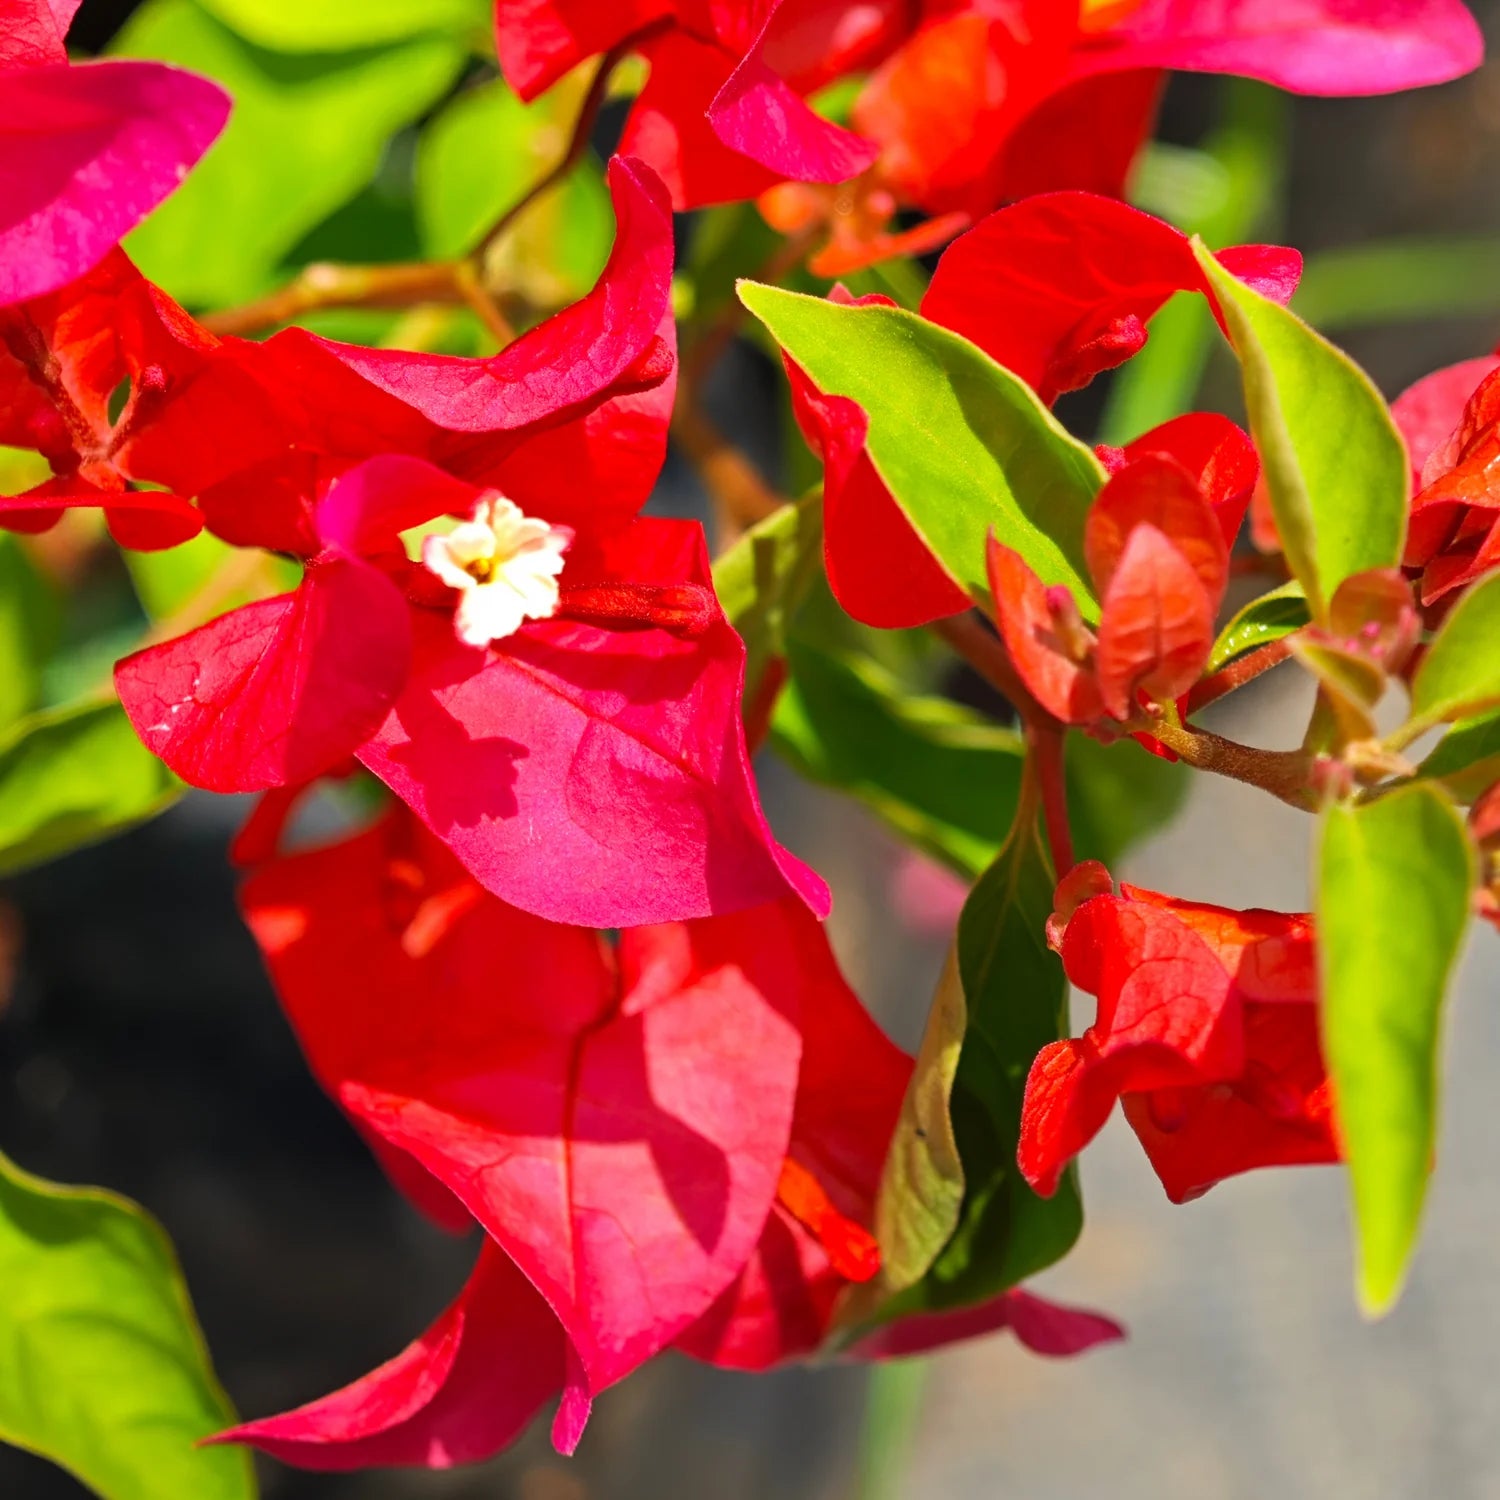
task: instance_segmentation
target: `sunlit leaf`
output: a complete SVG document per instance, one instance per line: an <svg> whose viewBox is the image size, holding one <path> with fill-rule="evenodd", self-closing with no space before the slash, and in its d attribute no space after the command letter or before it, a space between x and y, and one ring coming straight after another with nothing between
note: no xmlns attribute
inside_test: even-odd
<svg viewBox="0 0 1500 1500"><path fill-rule="evenodd" d="M93 700L28 716L13 724L0 740L0 875L40 862L124 830L157 814L182 795L182 784L140 743L118 702Z"/></svg>
<svg viewBox="0 0 1500 1500"><path fill-rule="evenodd" d="M1371 1316L1385 1312L1397 1299L1415 1243L1437 1134L1438 1056L1442 1004L1466 925L1475 858L1461 818L1447 796L1428 782L1394 790L1363 806L1337 805L1326 814L1317 862L1316 885L1322 1028L1341 1140L1349 1166L1359 1253L1358 1289L1361 1306Z"/></svg>
<svg viewBox="0 0 1500 1500"><path fill-rule="evenodd" d="M1410 472L1404 445L1383 399L1363 371L1293 314L1247 287L1225 270L1200 244L1194 249L1218 300L1241 364L1247 408L1277 526L1289 565L1304 589L1312 617L1322 619L1339 584L1354 573L1398 564L1404 539Z"/></svg>
<svg viewBox="0 0 1500 1500"><path fill-rule="evenodd" d="M234 1413L216 1380L172 1248L160 1226L135 1204L99 1189L63 1187L32 1176L0 1157L0 1438L53 1460L106 1500L249 1500L256 1492L248 1454L240 1448L196 1446L199 1440L234 1424Z"/></svg>
<svg viewBox="0 0 1500 1500"><path fill-rule="evenodd" d="M1478 582L1464 594L1445 621L1422 660L1412 685L1412 729L1468 718L1500 704L1500 573L1494 573Z"/></svg>
<svg viewBox="0 0 1500 1500"><path fill-rule="evenodd" d="M463 63L467 47L455 37L431 34L382 45L366 42L354 49L309 56L254 46L189 0L150 0L129 21L112 47L120 56L161 58L205 74L225 86L235 99L230 124L184 185L129 238L128 246L146 274L188 303L213 305L248 297L264 289L279 262L313 226L349 199L373 176L389 136L420 114L447 89Z"/></svg>
<svg viewBox="0 0 1500 1500"><path fill-rule="evenodd" d="M739 291L745 304L824 393L852 398L869 417L868 448L876 468L902 509L952 578L980 601L988 600L983 544L990 529L1021 554L1046 583L1070 586L1085 611L1097 613L1082 557L1082 519L1105 477L1093 452L1068 434L1028 387L968 341L901 308L852 307L745 281Z"/></svg>
<svg viewBox="0 0 1500 1500"><path fill-rule="evenodd" d="M1237 657L1257 647L1285 637L1309 622L1309 615L1306 600L1301 584L1293 580L1245 604L1226 624L1216 640L1204 671L1211 674Z"/></svg>

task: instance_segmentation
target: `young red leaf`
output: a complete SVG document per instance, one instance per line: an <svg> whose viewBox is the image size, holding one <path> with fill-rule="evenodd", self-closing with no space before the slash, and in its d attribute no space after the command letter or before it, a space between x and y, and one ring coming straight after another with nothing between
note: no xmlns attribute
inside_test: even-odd
<svg viewBox="0 0 1500 1500"><path fill-rule="evenodd" d="M1139 692L1158 703L1173 702L1198 679L1214 640L1215 601L1204 586L1202 577L1174 540L1149 523L1138 523L1130 532L1104 593L1095 659L1100 694L1107 710L1122 722L1133 713ZM1203 533L1222 546L1217 526L1204 507L1209 529Z"/></svg>

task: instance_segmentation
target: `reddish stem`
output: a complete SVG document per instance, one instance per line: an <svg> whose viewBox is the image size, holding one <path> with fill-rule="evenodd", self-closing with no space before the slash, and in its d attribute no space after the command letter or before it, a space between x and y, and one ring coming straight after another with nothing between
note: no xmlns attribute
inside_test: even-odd
<svg viewBox="0 0 1500 1500"><path fill-rule="evenodd" d="M1290 637L1285 637L1268 643L1240 657L1212 675L1199 681L1188 694L1186 710L1189 715L1248 683L1286 660L1290 654Z"/></svg>
<svg viewBox="0 0 1500 1500"><path fill-rule="evenodd" d="M1060 880L1069 873L1075 864L1068 809L1064 757L1066 728L1027 724L1027 739L1036 767L1043 813L1056 876Z"/></svg>

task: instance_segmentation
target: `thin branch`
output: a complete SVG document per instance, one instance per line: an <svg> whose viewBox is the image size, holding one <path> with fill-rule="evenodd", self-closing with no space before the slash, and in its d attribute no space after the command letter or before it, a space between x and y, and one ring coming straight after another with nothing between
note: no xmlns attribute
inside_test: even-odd
<svg viewBox="0 0 1500 1500"><path fill-rule="evenodd" d="M1066 729L1028 724L1026 735L1031 754L1035 762L1043 813L1056 876L1060 880L1073 869L1075 862L1068 809L1064 759Z"/></svg>
<svg viewBox="0 0 1500 1500"><path fill-rule="evenodd" d="M788 500L767 483L752 462L698 408L689 389L681 386L671 425L672 434L690 460L729 530L740 531L769 516Z"/></svg>
<svg viewBox="0 0 1500 1500"><path fill-rule="evenodd" d="M1285 637L1266 644L1240 657L1212 675L1201 680L1189 691L1186 712L1190 715L1203 707L1242 687L1287 659L1291 653L1290 638Z"/></svg>
<svg viewBox="0 0 1500 1500"><path fill-rule="evenodd" d="M567 149L561 159L514 204L507 208L480 238L467 260L482 268L494 246L534 201L568 175L581 159L588 148L595 122L605 97L610 78L620 61L640 44L643 32L636 32L614 46L602 57L581 105Z"/></svg>
<svg viewBox="0 0 1500 1500"><path fill-rule="evenodd" d="M1149 734L1191 766L1253 785L1302 810L1315 810L1319 799L1311 783L1317 757L1306 751L1275 751L1246 746L1208 731L1163 720L1144 720L1126 725L1129 731Z"/></svg>
<svg viewBox="0 0 1500 1500"><path fill-rule="evenodd" d="M346 265L317 262L306 267L287 285L247 304L207 314L200 321L210 332L222 336L245 336L294 321L313 311L349 307L404 308L424 303L459 304L467 301L456 262L418 262L383 265Z"/></svg>
<svg viewBox="0 0 1500 1500"><path fill-rule="evenodd" d="M1037 702L1016 671L1002 642L982 625L974 611L934 621L930 628L1008 701L1027 725L1051 732L1060 732L1064 726Z"/></svg>

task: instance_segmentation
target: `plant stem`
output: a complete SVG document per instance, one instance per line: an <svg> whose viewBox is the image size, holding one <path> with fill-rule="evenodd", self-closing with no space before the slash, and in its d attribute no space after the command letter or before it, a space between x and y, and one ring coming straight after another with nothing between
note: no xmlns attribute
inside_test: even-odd
<svg viewBox="0 0 1500 1500"><path fill-rule="evenodd" d="M246 336L293 321L312 311L351 307L404 308L425 303L460 304L469 300L461 283L458 262L435 261L381 265L346 265L320 262L306 266L287 286L249 303L205 315L200 321L210 332L222 336Z"/></svg>
<svg viewBox="0 0 1500 1500"><path fill-rule="evenodd" d="M1059 732L1064 727L1036 701L1016 671L1001 641L981 624L975 612L970 612L934 621L929 628L941 638L1012 705L1027 726Z"/></svg>
<svg viewBox="0 0 1500 1500"><path fill-rule="evenodd" d="M733 534L764 519L788 501L764 480L753 463L697 407L690 392L682 388L671 420L671 433L691 461L717 509L725 530Z"/></svg>
<svg viewBox="0 0 1500 1500"><path fill-rule="evenodd" d="M579 110L568 146L562 157L514 204L507 208L481 237L467 259L481 271L493 247L534 201L563 179L578 164L588 147L594 125L605 97L610 78L619 62L640 43L643 32L636 32L614 46L602 57Z"/></svg>
<svg viewBox="0 0 1500 1500"><path fill-rule="evenodd" d="M1064 755L1066 728L1028 724L1026 734L1028 745L1035 763L1043 814L1056 875L1059 881L1071 871L1075 863L1067 801Z"/></svg>
<svg viewBox="0 0 1500 1500"><path fill-rule="evenodd" d="M1273 751L1246 746L1213 733L1167 720L1143 719L1125 726L1132 732L1148 733L1189 765L1253 785L1302 810L1315 810L1318 798L1309 781L1317 757L1305 751Z"/></svg>
<svg viewBox="0 0 1500 1500"><path fill-rule="evenodd" d="M1199 681L1190 691L1187 702L1187 713L1191 714L1248 683L1288 658L1291 650L1289 638L1284 637L1261 646L1225 666L1218 672Z"/></svg>

